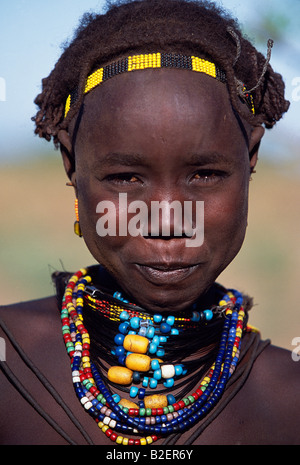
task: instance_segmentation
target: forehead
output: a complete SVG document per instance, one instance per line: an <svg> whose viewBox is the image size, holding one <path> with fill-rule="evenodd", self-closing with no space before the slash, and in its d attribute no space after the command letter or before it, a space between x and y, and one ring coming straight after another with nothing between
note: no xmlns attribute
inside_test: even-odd
<svg viewBox="0 0 300 465"><path fill-rule="evenodd" d="M240 128L230 102L227 86L208 76L187 70L161 69L154 70L150 69L136 72L127 73L113 78L89 93L85 98L78 133L79 143L96 144L98 134L102 138L113 130L115 136L123 137L141 128L161 133L166 132L177 134L179 129L183 126L191 133L193 129L198 132L200 126L205 127L211 138L220 130L241 133Z"/></svg>
<svg viewBox="0 0 300 465"><path fill-rule="evenodd" d="M229 98L226 85L219 82L210 77L187 70L161 69L150 69L123 74L113 78L97 88L85 97L85 108L89 114L103 115L103 109L109 109L112 111L124 109L132 110L137 109L146 103L151 105L164 104L168 102L176 106L185 104L187 99L190 105L199 104L199 97L202 101L202 105L209 106L214 106L220 99L229 103Z"/></svg>

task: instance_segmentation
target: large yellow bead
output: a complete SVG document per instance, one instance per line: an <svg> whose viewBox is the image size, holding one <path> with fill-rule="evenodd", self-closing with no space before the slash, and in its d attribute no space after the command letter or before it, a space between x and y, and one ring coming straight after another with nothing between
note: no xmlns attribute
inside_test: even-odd
<svg viewBox="0 0 300 465"><path fill-rule="evenodd" d="M107 375L109 380L114 383L123 385L127 385L131 384L133 372L129 369L125 367L116 366L112 366L108 371Z"/></svg>
<svg viewBox="0 0 300 465"><path fill-rule="evenodd" d="M134 353L127 355L125 362L126 367L130 369L130 370L137 371L145 372L149 371L151 363L151 359L149 356L142 354Z"/></svg>
<svg viewBox="0 0 300 465"><path fill-rule="evenodd" d="M167 396L158 394L150 396L146 396L144 399L145 408L151 408L149 409L159 408L163 408L168 406Z"/></svg>
<svg viewBox="0 0 300 465"><path fill-rule="evenodd" d="M119 401L118 405L120 405L129 409L132 408L136 409L139 408L138 405L130 400L123 398Z"/></svg>
<svg viewBox="0 0 300 465"><path fill-rule="evenodd" d="M123 346L127 351L142 354L146 354L148 349L149 344L149 340L146 338L142 336L138 335L126 335L123 342Z"/></svg>

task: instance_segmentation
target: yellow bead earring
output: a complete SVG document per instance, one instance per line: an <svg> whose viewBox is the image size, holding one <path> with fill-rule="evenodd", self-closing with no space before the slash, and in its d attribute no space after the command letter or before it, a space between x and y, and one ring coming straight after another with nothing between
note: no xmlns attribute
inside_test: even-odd
<svg viewBox="0 0 300 465"><path fill-rule="evenodd" d="M78 204L78 200L76 197L75 202L75 209L76 221L74 223L74 231L77 236L82 237L82 234L79 221Z"/></svg>

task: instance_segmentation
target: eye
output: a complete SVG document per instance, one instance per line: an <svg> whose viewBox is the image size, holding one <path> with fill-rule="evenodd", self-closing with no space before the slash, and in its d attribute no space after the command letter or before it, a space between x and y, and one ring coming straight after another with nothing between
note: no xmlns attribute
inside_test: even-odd
<svg viewBox="0 0 300 465"><path fill-rule="evenodd" d="M193 175L192 180L206 184L218 182L226 177L226 173L216 170L209 170L205 169L207 170L199 170Z"/></svg>
<svg viewBox="0 0 300 465"><path fill-rule="evenodd" d="M137 176L133 173L114 173L116 174L111 174L106 176L105 179L106 181L111 182L117 184L134 184L140 182L141 182Z"/></svg>

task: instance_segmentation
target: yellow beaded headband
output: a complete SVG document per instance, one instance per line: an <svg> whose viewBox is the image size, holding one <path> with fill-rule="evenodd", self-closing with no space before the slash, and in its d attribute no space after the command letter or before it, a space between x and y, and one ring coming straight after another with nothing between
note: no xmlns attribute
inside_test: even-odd
<svg viewBox="0 0 300 465"><path fill-rule="evenodd" d="M124 58L98 69L88 76L83 93L86 94L99 85L114 76L127 72L138 70L161 68L167 68L188 69L197 72L203 73L212 77L225 84L226 76L224 71L219 68L213 63L204 59L193 56L188 56L180 54L162 53L150 53L131 56ZM65 108L65 118L71 107L76 101L78 97L78 91L76 90L67 97ZM244 99L254 115L255 114L252 96L248 94L244 86L243 91Z"/></svg>

